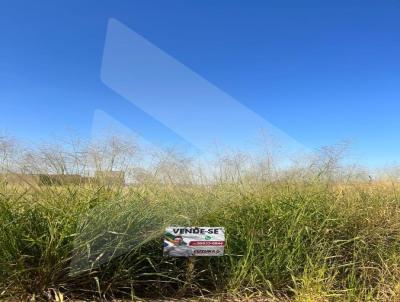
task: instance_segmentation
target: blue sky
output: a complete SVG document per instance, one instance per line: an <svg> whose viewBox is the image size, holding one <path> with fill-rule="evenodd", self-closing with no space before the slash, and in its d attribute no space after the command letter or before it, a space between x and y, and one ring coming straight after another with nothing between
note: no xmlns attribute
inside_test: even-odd
<svg viewBox="0 0 400 302"><path fill-rule="evenodd" d="M100 109L150 140L180 140L174 133L104 84L99 77L109 18L113 18L121 22L289 135L311 149L345 140L353 141L355 158L370 165L398 161L400 152L400 18L400 1L395 0L275 1L131 1L3 1L0 5L0 33L2 40L0 47L0 130L24 139L34 140L64 133L69 129L74 129L84 136L90 135L94 111Z"/></svg>

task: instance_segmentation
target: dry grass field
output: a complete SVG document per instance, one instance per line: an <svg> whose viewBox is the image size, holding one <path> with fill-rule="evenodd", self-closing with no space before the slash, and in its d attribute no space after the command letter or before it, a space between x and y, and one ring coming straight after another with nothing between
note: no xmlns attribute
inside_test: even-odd
<svg viewBox="0 0 400 302"><path fill-rule="evenodd" d="M202 182L193 174L184 161L176 157L162 157L153 170L133 169L141 178L127 185L115 183L78 183L26 186L1 180L0 185L0 299L7 301L64 301L121 300L134 301L162 299L209 301L400 301L400 184L394 180L371 180L340 164L339 158L324 154L303 167L272 173L273 169L262 160L257 166L242 166L243 157L224 157L217 169L220 173L212 181ZM169 225L206 226L222 226L226 228L227 237L226 256L196 258L193 271L189 271L186 259L163 257L161 240L164 228ZM45 149L35 154L43 165L47 159L53 168L71 167L70 153L64 153L60 158L54 150ZM113 162L118 164L127 149L122 152L113 157ZM112 167L111 171L121 169L122 165ZM48 174L61 172L48 169ZM100 154L105 164L106 154Z"/></svg>
<svg viewBox="0 0 400 302"><path fill-rule="evenodd" d="M2 185L0 190L0 292L3 299L14 297L44 299L54 298L61 293L66 298L96 299L204 296L222 294L234 297L256 296L297 301L397 301L400 297L400 186L396 184L359 184L340 186L323 182L294 183L281 181L273 184L221 184L210 187L191 186L144 185L127 188L87 186L42 187L36 190ZM185 260L162 258L161 239L163 228L169 224L182 225L221 225L227 229L227 255L221 258L196 258L194 276L187 277Z"/></svg>

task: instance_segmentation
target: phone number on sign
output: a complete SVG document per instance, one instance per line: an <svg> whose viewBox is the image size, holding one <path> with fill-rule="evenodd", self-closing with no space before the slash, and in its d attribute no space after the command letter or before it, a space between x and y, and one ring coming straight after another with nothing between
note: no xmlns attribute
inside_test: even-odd
<svg viewBox="0 0 400 302"><path fill-rule="evenodd" d="M188 244L191 246L224 246L225 242L223 241L192 241Z"/></svg>

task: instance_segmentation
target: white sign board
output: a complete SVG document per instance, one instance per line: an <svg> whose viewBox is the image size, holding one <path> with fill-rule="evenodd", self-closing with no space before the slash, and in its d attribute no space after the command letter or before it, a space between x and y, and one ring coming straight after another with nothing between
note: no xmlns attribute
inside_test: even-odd
<svg viewBox="0 0 400 302"><path fill-rule="evenodd" d="M206 256L223 256L225 243L225 233L224 228L220 227L167 227L164 236L163 251L165 256L176 257Z"/></svg>

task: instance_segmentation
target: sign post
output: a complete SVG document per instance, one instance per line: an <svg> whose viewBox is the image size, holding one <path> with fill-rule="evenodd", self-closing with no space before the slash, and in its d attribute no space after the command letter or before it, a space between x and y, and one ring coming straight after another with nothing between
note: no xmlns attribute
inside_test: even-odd
<svg viewBox="0 0 400 302"><path fill-rule="evenodd" d="M167 227L164 234L163 250L164 256L171 257L187 257L186 264L186 281L184 286L180 291L182 295L188 290L187 286L192 284L195 271L195 257L200 256L224 256L225 238L225 230L221 227Z"/></svg>

